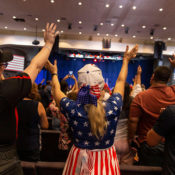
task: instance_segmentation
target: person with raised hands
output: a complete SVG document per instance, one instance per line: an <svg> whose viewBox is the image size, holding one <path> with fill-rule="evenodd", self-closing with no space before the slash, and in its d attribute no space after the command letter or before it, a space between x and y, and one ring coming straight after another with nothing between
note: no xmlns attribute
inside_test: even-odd
<svg viewBox="0 0 175 175"><path fill-rule="evenodd" d="M57 61L54 62L54 65L49 62L47 63L46 67L52 75L53 94L57 104L59 104L61 108L62 113L67 117L70 126L73 133L73 145L71 149L67 160L64 168L63 175L96 174L94 175L109 174L113 174L117 175L121 173L120 172L116 153L114 145L114 140L116 128L122 105L122 100L124 95L124 91L125 83L128 71L128 65L130 60L136 56L138 49L137 45L130 51L127 45L126 50L123 59L123 63L112 95L105 101L105 105L102 104L103 96L104 81L101 70L97 66L93 64L88 64L86 65L78 71L78 84L80 89L76 101L70 100L60 89L60 85L58 80L57 69Z"/></svg>
<svg viewBox="0 0 175 175"><path fill-rule="evenodd" d="M0 113L0 169L0 174L7 175L11 174L16 175L22 175L23 173L22 169L20 165L20 162L16 153L16 140L18 137L18 112L16 107L17 103L29 93L31 89L32 85L38 74L43 67L47 61L53 46L55 40L56 32L56 26L53 22L52 24L47 23L46 28L44 34L44 38L45 44L39 53L34 57L29 65L25 70L14 77L7 78L3 80L0 80L0 106L1 104ZM12 60L13 56L11 52L4 50L6 49L1 49L0 58L0 63L5 63Z"/></svg>

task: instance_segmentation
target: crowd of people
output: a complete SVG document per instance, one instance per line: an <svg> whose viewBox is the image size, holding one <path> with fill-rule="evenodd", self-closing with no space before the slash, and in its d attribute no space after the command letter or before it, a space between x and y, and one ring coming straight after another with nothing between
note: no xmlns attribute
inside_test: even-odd
<svg viewBox="0 0 175 175"><path fill-rule="evenodd" d="M167 84L171 75L171 69L165 66L159 66L154 71L150 81L150 87L146 90L141 81L142 68L138 65L137 72L134 78L132 88L126 81L129 61L136 56L138 49L138 44L129 51L128 45L123 57L123 61L121 69L115 85L112 91L106 84L102 75L102 71L94 64L87 64L78 71L78 80L72 75L66 75L63 79L59 79L57 68L57 60L52 64L48 59L54 43L57 34L56 29L56 24L46 24L46 29L44 33L44 38L45 44L41 50L32 60L29 66L21 73L14 77L4 78L3 73L9 61L13 60L13 55L8 50L0 49L0 101L1 105L0 112L0 173L15 175L19 175L23 174L20 164L20 160L31 161L39 161L41 148L40 137L40 129L48 129L49 125L48 121L48 117L52 117L52 128L59 131L58 149L70 151L64 168L63 175L68 175L91 174L97 175L106 174L120 174L120 165L130 165L163 166L162 174L165 175L175 174L175 115L175 85L169 86ZM51 73L52 79L46 85L36 84L34 82L39 72L44 66ZM66 80L70 78L74 80L74 86L70 89ZM169 59L171 64L175 69L175 55L173 59Z"/></svg>

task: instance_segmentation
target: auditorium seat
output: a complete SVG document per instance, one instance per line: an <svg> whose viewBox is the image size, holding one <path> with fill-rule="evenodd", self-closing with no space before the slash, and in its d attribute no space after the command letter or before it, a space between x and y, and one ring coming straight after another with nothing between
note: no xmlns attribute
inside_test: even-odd
<svg viewBox="0 0 175 175"><path fill-rule="evenodd" d="M66 162L37 162L36 165L36 170L38 175L62 175L63 170L65 163Z"/></svg>
<svg viewBox="0 0 175 175"><path fill-rule="evenodd" d="M162 168L160 167L144 166L127 165L120 165L120 167L121 175L161 175Z"/></svg>
<svg viewBox="0 0 175 175"><path fill-rule="evenodd" d="M60 150L59 151L58 147L59 131L53 130L41 130L41 136L42 146L42 150L40 155L41 161L58 162L65 162L67 158L68 154L68 151Z"/></svg>
<svg viewBox="0 0 175 175"><path fill-rule="evenodd" d="M21 161L21 165L23 169L24 175L37 175L35 167L35 163L33 162L31 162Z"/></svg>

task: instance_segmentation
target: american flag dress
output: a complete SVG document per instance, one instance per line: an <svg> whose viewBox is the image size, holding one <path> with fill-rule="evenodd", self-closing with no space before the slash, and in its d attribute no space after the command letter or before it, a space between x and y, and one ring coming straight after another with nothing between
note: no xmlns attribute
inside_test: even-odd
<svg viewBox="0 0 175 175"><path fill-rule="evenodd" d="M67 98L63 98L60 103L61 111L67 118L72 131L74 140L73 141L74 144L71 149L64 168L63 175L120 175L120 171L118 162L115 148L113 144L116 130L116 128L122 105L122 98L120 93L113 94L106 102L105 105L106 116L108 125L106 133L102 139L98 140L92 133L90 129L90 125L86 111L84 109L83 105L80 105L75 102Z"/></svg>

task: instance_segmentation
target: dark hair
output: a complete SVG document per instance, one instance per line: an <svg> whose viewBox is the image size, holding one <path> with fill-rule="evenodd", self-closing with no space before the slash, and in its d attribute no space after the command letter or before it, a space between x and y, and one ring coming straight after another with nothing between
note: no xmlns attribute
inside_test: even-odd
<svg viewBox="0 0 175 175"><path fill-rule="evenodd" d="M37 101L40 101L41 99L41 97L38 91L38 85L35 83L33 83L30 93L27 95L27 97Z"/></svg>
<svg viewBox="0 0 175 175"><path fill-rule="evenodd" d="M125 85L124 97L123 101L123 105L122 110L127 111L128 111L128 116L129 114L129 110L132 99L130 96L131 90L129 83L126 82Z"/></svg>
<svg viewBox="0 0 175 175"><path fill-rule="evenodd" d="M61 88L61 91L66 94L68 90L68 84L65 80L61 80L60 84Z"/></svg>
<svg viewBox="0 0 175 175"><path fill-rule="evenodd" d="M154 80L156 81L160 81L166 83L167 83L171 75L171 72L170 68L169 68L165 66L160 66L156 68L154 72Z"/></svg>

